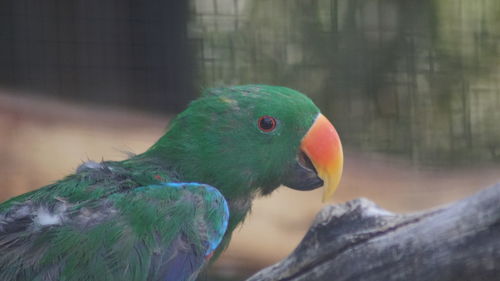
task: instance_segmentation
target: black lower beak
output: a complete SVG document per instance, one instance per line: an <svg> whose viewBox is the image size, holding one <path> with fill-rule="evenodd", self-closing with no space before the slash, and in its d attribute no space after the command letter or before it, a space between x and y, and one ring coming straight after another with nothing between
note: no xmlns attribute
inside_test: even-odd
<svg viewBox="0 0 500 281"><path fill-rule="evenodd" d="M323 186L323 180L319 178L315 169L311 161L306 154L301 151L297 157L296 161L290 168L283 181L283 185L296 190L301 190L303 191L312 190Z"/></svg>

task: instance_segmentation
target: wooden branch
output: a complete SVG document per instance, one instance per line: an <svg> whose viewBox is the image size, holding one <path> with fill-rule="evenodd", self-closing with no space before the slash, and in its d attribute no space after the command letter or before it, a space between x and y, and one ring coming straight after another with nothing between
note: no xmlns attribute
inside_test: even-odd
<svg viewBox="0 0 500 281"><path fill-rule="evenodd" d="M447 281L471 281L500 280L500 183L465 199L444 207L423 212L404 215L391 213L378 207L372 202L365 199L357 199L344 204L327 206L320 212L303 240L290 256L276 264L264 269L246 281L303 280L329 280L340 281L344 280L383 281L399 280L410 281L418 280Z"/></svg>

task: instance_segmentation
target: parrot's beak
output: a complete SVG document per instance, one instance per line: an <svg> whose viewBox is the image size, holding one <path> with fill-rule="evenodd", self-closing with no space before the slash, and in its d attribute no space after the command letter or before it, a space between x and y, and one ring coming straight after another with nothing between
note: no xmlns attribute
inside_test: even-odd
<svg viewBox="0 0 500 281"><path fill-rule="evenodd" d="M324 182L323 202L329 200L333 195L340 181L343 168L343 152L341 142L338 133L332 124L325 116L320 113L307 133L302 139L300 148L307 156L311 161L318 175Z"/></svg>

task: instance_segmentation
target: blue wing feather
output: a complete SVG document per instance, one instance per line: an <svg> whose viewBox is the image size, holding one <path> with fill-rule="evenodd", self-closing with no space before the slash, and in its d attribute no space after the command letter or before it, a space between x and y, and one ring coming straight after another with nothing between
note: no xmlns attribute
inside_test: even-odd
<svg viewBox="0 0 500 281"><path fill-rule="evenodd" d="M166 252L169 260L161 266L161 280L166 281L194 280L203 266L207 263L207 259L215 250L219 245L222 240L227 228L229 219L229 208L227 202L221 193L215 188L205 184L194 183L166 183L139 188L139 191L144 191L149 189L168 188L181 189L188 190L194 194L204 193L201 197L204 203L198 202L196 204L205 205L205 217L211 217L210 223L206 222L204 229L199 231L205 231L203 244L205 249L203 253L199 253L191 243L181 236L174 242Z"/></svg>

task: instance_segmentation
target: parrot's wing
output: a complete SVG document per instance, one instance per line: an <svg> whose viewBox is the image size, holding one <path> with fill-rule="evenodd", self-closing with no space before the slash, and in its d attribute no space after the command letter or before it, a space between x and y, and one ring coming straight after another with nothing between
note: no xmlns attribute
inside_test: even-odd
<svg viewBox="0 0 500 281"><path fill-rule="evenodd" d="M193 280L219 244L227 228L229 213L226 200L218 190L208 185L193 183L166 183L155 185L150 185L110 194L98 199L85 201L77 204L67 203L60 197L58 203L49 205L29 200L14 204L0 213L0 280L165 280L170 281Z"/></svg>

